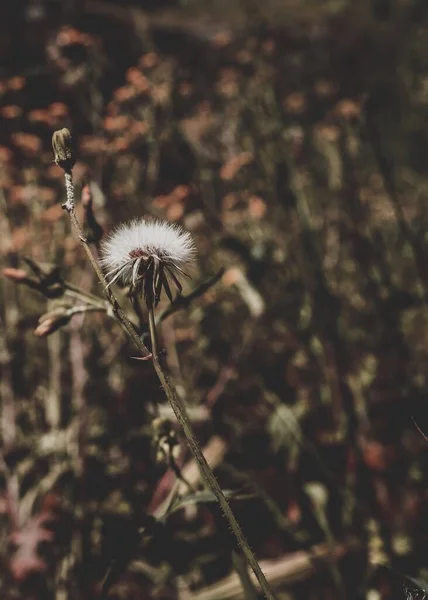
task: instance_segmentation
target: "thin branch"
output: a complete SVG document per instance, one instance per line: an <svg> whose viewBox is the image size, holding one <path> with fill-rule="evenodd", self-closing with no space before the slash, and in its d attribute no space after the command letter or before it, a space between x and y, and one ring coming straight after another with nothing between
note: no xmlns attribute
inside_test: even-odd
<svg viewBox="0 0 428 600"><path fill-rule="evenodd" d="M78 234L80 240L86 254L96 274L98 279L103 286L104 293L112 307L114 313L122 324L136 346L144 357L151 354L136 331L130 320L129 320L120 306L105 277L93 254L75 213L74 192L72 175L71 170L65 174L67 197L67 201L63 204L63 208L68 212L72 225Z"/></svg>
<svg viewBox="0 0 428 600"><path fill-rule="evenodd" d="M205 458L195 437L193 432L184 406L172 387L169 382L168 378L161 365L158 357L157 348L157 343L156 326L153 308L149 307L149 325L152 344L153 361L154 367L163 388L167 396L169 402L179 423L182 428L193 455L209 487L215 496L249 564L253 570L256 577L267 600L273 600L274 597L266 578L259 565L231 509L227 500L216 479L214 474Z"/></svg>
<svg viewBox="0 0 428 600"><path fill-rule="evenodd" d="M202 452L194 434L185 408L179 399L159 361L157 349L156 326L152 301L148 304L149 314L149 324L152 346L153 362L156 373L177 419L184 433L191 451L205 480L216 498L248 562L252 569L267 600L274 600L274 596L264 575L214 475ZM52 140L56 163L63 168L65 174L67 197L63 207L68 213L72 224L78 235L89 260L99 280L103 285L105 294L112 305L114 312L123 324L138 349L144 357L150 355L149 351L120 307L103 274L101 269L93 255L75 213L74 192L72 174L74 159L71 147L71 135L67 128L54 133Z"/></svg>
<svg viewBox="0 0 428 600"><path fill-rule="evenodd" d="M427 436L422 430L419 426L415 419L413 415L412 414L411 418L415 426L418 431L426 441L428 441L428 437Z"/></svg>

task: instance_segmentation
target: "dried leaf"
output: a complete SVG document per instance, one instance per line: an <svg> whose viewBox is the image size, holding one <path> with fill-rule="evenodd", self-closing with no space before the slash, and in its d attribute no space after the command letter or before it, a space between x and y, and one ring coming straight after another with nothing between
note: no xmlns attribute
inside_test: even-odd
<svg viewBox="0 0 428 600"><path fill-rule="evenodd" d="M14 577L18 580L23 580L33 573L43 571L48 567L43 559L37 553L39 543L44 542L51 542L54 538L54 534L47 526L55 517L52 512L44 510L44 511L30 518L21 529L12 533L10 539L17 547L10 561L10 569Z"/></svg>

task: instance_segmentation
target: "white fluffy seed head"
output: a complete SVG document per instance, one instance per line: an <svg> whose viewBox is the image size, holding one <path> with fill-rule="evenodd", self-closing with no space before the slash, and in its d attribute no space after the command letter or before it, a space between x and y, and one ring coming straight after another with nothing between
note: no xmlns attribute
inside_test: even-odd
<svg viewBox="0 0 428 600"><path fill-rule="evenodd" d="M145 278L149 267L154 265L155 275L160 271L159 277L164 278L168 276L172 278L174 282L192 266L196 257L196 249L192 236L178 225L158 220L151 220L137 219L121 225L113 231L103 243L101 249L101 263L106 272L106 278L110 284L118 281L125 285L137 287ZM168 286L164 287L168 294Z"/></svg>

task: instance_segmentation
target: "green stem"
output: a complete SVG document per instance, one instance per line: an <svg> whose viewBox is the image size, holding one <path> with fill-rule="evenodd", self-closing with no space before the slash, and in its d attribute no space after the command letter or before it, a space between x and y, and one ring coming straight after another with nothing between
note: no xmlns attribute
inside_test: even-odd
<svg viewBox="0 0 428 600"><path fill-rule="evenodd" d="M266 579L243 533L241 528L234 515L213 473L202 452L193 432L184 406L181 402L170 383L158 359L156 328L154 313L152 306L149 310L149 325L152 344L153 363L156 372L176 417L184 432L187 441L200 470L206 481L209 487L215 496L249 564L253 570L263 592L267 600L274 600L274 596Z"/></svg>

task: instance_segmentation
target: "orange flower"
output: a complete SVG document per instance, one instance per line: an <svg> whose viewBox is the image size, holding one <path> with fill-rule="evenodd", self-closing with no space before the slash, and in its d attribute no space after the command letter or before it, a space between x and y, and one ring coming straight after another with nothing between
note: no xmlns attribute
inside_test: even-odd
<svg viewBox="0 0 428 600"><path fill-rule="evenodd" d="M218 92L226 96L231 97L237 95L239 90L238 85L238 74L235 69L229 68L221 70L218 82L216 86Z"/></svg>
<svg viewBox="0 0 428 600"><path fill-rule="evenodd" d="M361 449L364 462L373 471L385 471L394 459L394 453L392 447L380 443L374 440L369 441L367 440L362 440L360 444Z"/></svg>
<svg viewBox="0 0 428 600"><path fill-rule="evenodd" d="M236 57L237 61L241 64L246 64L250 63L253 59L253 55L250 51L246 49L243 49L238 52Z"/></svg>
<svg viewBox="0 0 428 600"><path fill-rule="evenodd" d="M129 85L125 85L115 90L114 94L114 98L119 102L125 102L133 98L137 95L136 91L133 87Z"/></svg>
<svg viewBox="0 0 428 600"><path fill-rule="evenodd" d="M307 107L307 102L305 94L301 92L295 92L290 94L285 98L284 103L284 107L287 112L293 114L300 114L304 112Z"/></svg>
<svg viewBox="0 0 428 600"><path fill-rule="evenodd" d="M252 218L257 219L257 220L262 219L265 215L267 210L267 206L263 199L257 196L251 196L249 200L249 212Z"/></svg>
<svg viewBox="0 0 428 600"><path fill-rule="evenodd" d="M57 36L56 40L57 44L61 46L65 46L81 42L81 33L76 29L72 27L67 26L62 29Z"/></svg>
<svg viewBox="0 0 428 600"><path fill-rule="evenodd" d="M9 90L16 91L18 91L24 88L25 84L25 78L21 76L16 76L11 78L8 82L8 86Z"/></svg>
<svg viewBox="0 0 428 600"><path fill-rule="evenodd" d="M139 69L135 67L132 67L127 70L126 75L126 80L130 83L132 84L142 73Z"/></svg>
<svg viewBox="0 0 428 600"><path fill-rule="evenodd" d="M45 175L48 179L55 180L60 180L62 181L64 177L64 174L61 168L54 164L52 164L47 167L45 171Z"/></svg>
<svg viewBox="0 0 428 600"><path fill-rule="evenodd" d="M13 119L18 117L22 115L22 108L16 105L9 105L2 107L0 110L0 114L6 119Z"/></svg>
<svg viewBox="0 0 428 600"><path fill-rule="evenodd" d="M273 54L274 51L276 47L276 42L272 39L268 39L264 41L262 45L262 49L265 54L269 55Z"/></svg>
<svg viewBox="0 0 428 600"><path fill-rule="evenodd" d="M227 269L224 274L222 278L222 283L227 287L229 287L235 284L239 281L240 281L243 276L242 271L237 267L230 267L232 268Z"/></svg>
<svg viewBox="0 0 428 600"><path fill-rule="evenodd" d="M231 210L236 206L239 201L237 194L233 193L228 194L222 198L222 209L223 211L227 211Z"/></svg>
<svg viewBox="0 0 428 600"><path fill-rule="evenodd" d="M190 192L190 187L185 185L180 185L175 188L168 194L156 196L153 201L158 207L164 208L169 206L175 203L184 201Z"/></svg>
<svg viewBox="0 0 428 600"><path fill-rule="evenodd" d="M233 37L230 31L225 30L217 33L211 38L211 43L213 47L218 48L222 48L228 45L232 42L233 38Z"/></svg>
<svg viewBox="0 0 428 600"><path fill-rule="evenodd" d="M69 112L68 108L64 103L58 102L53 102L48 108L49 113L53 116L59 118L63 118L67 116Z"/></svg>
<svg viewBox="0 0 428 600"><path fill-rule="evenodd" d="M359 117L361 113L361 104L353 100L348 99L344 99L336 105L335 110L340 116L346 119L350 119Z"/></svg>
<svg viewBox="0 0 428 600"><path fill-rule="evenodd" d="M23 150L28 152L32 154L39 153L42 148L42 144L41 139L37 136L33 134L21 133L16 133L18 134L13 134L12 139L16 146L17 146Z"/></svg>
<svg viewBox="0 0 428 600"><path fill-rule="evenodd" d="M149 123L146 121L133 121L129 128L129 132L132 139L135 139L146 134L149 129Z"/></svg>
<svg viewBox="0 0 428 600"><path fill-rule="evenodd" d="M114 101L112 101L108 103L106 107L106 113L111 116L117 116L117 115L119 111L119 107L117 103Z"/></svg>
<svg viewBox="0 0 428 600"><path fill-rule="evenodd" d="M189 186L185 185L180 185L173 189L172 195L178 200L183 200L189 195L191 190Z"/></svg>
<svg viewBox="0 0 428 600"><path fill-rule="evenodd" d="M158 62L158 57L154 52L150 52L146 54L145 54L141 57L139 61L139 65L143 68L151 68L155 66Z"/></svg>
<svg viewBox="0 0 428 600"><path fill-rule="evenodd" d="M81 139L80 146L82 152L88 154L92 155L104 152L106 149L106 143L104 139L100 136L86 136Z"/></svg>
<svg viewBox="0 0 428 600"><path fill-rule="evenodd" d="M319 124L314 129L314 133L324 139L330 142L334 142L338 140L340 136L340 128L335 125Z"/></svg>
<svg viewBox="0 0 428 600"><path fill-rule="evenodd" d="M314 88L316 94L320 97L326 97L330 96L336 92L337 87L332 81L322 79L316 82Z"/></svg>
<svg viewBox="0 0 428 600"><path fill-rule="evenodd" d="M21 185L15 185L13 186L12 186L9 192L9 200L11 204L19 204L24 203L28 196L26 192L26 187Z"/></svg>
<svg viewBox="0 0 428 600"><path fill-rule="evenodd" d="M104 129L109 132L116 133L124 131L128 127L129 123L129 117L122 115L116 116L107 116L104 120Z"/></svg>
<svg viewBox="0 0 428 600"><path fill-rule="evenodd" d="M128 150L130 145L130 140L128 135L122 135L122 136L114 140L109 146L109 148L115 152L122 152Z"/></svg>
<svg viewBox="0 0 428 600"><path fill-rule="evenodd" d="M182 82L181 82L178 89L178 93L182 96L184 97L188 97L193 91L193 86L190 82L184 81Z"/></svg>
<svg viewBox="0 0 428 600"><path fill-rule="evenodd" d="M34 109L28 113L27 117L30 122L37 123L44 123L47 125L51 125L52 123L52 119L50 114L48 110L42 109Z"/></svg>
<svg viewBox="0 0 428 600"><path fill-rule="evenodd" d="M184 207L182 203L178 201L177 201L173 203L172 203L167 210L166 215L167 219L170 221L176 221L180 220L183 216L184 212Z"/></svg>
<svg viewBox="0 0 428 600"><path fill-rule="evenodd" d="M252 162L254 158L251 152L244 152L237 155L228 160L222 167L220 171L220 177L224 180L229 180L233 179L240 169L244 166Z"/></svg>
<svg viewBox="0 0 428 600"><path fill-rule="evenodd" d="M0 163L6 163L11 161L13 157L13 155L12 151L8 148L4 146L0 146Z"/></svg>

